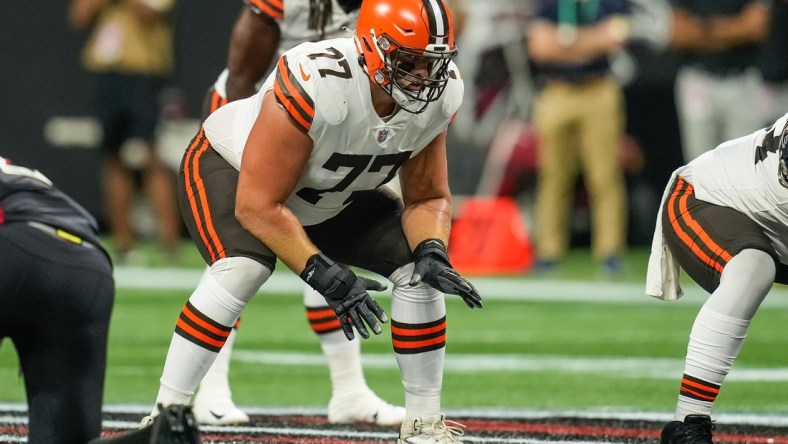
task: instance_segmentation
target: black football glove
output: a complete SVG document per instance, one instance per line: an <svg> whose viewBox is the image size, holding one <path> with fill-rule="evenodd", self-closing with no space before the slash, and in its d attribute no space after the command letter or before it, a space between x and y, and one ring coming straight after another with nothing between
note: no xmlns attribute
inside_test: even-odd
<svg viewBox="0 0 788 444"><path fill-rule="evenodd" d="M483 306L481 297L471 283L457 273L450 263L446 247L440 239L426 239L418 244L414 252L415 268L409 284L415 285L422 281L443 293L459 295L469 308L479 308Z"/></svg>
<svg viewBox="0 0 788 444"><path fill-rule="evenodd" d="M300 274L301 278L324 297L337 316L348 340L352 340L354 336L353 327L355 326L361 336L366 339L370 336L364 322L378 335L382 332L378 319L383 323L388 322L388 318L384 311L372 297L368 294L367 290L381 291L386 289L386 285L374 280L357 276L350 270L343 267L321 254L314 254L307 262L306 267Z"/></svg>

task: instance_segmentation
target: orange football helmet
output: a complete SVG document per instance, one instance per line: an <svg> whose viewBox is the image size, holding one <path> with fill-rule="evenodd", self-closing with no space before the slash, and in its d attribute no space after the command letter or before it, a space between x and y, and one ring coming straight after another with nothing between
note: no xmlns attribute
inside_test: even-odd
<svg viewBox="0 0 788 444"><path fill-rule="evenodd" d="M441 96L448 82L448 68L450 60L457 55L451 13L442 0L364 0L360 8L355 35L355 40L360 56L360 61L371 80L382 87L406 111L416 113L424 111L428 103L435 101Z"/></svg>

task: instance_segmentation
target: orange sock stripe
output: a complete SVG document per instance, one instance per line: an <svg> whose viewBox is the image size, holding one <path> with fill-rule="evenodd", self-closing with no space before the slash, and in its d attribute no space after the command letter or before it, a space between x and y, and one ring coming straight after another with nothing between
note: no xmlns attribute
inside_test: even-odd
<svg viewBox="0 0 788 444"><path fill-rule="evenodd" d="M445 316L437 320L430 322L417 324L400 322L392 319L391 326L392 333L403 336L413 336L433 333L442 329L445 329L447 324Z"/></svg>
<svg viewBox="0 0 788 444"><path fill-rule="evenodd" d="M680 394L693 398L702 400L707 401L712 401L716 400L716 396L711 396L707 395L682 387L680 390Z"/></svg>
<svg viewBox="0 0 788 444"><path fill-rule="evenodd" d="M200 332L181 319L179 318L176 324L176 333L193 343L209 350L218 352L226 341L222 341L214 339Z"/></svg>
<svg viewBox="0 0 788 444"><path fill-rule="evenodd" d="M332 308L326 307L306 307L306 314L307 318L310 322L314 320L316 321L329 319L336 318L336 315Z"/></svg>
<svg viewBox="0 0 788 444"><path fill-rule="evenodd" d="M686 386L699 389L710 394L714 394L715 395L719 394L719 387L717 387L690 380L685 377L681 382L682 386Z"/></svg>
<svg viewBox="0 0 788 444"><path fill-rule="evenodd" d="M404 323L393 320L391 322L392 344L396 353L401 354L412 354L428 352L445 347L446 337L446 316L429 323L414 324Z"/></svg>
<svg viewBox="0 0 788 444"><path fill-rule="evenodd" d="M341 324L338 318L334 317L334 319L320 322L310 322L310 326L315 333L319 334L323 334L331 332L338 330L342 328Z"/></svg>
<svg viewBox="0 0 788 444"><path fill-rule="evenodd" d="M437 332L441 331L445 331L446 327L445 319L440 325L435 326L426 328L414 329L398 327L392 324L391 331L393 335L404 336L419 336L426 335Z"/></svg>
<svg viewBox="0 0 788 444"><path fill-rule="evenodd" d="M721 272L724 266L710 257L695 243L681 226L679 221L683 221L699 235L706 246L709 246L706 240L710 241L708 235L700 228L699 224L686 213L686 201L693 190L692 185L687 183L679 176L676 187L670 197L668 204L668 213L672 228L682 242L703 262ZM677 213L677 208L681 210L681 217ZM703 232L702 237L697 230ZM715 251L712 247L710 251Z"/></svg>
<svg viewBox="0 0 788 444"><path fill-rule="evenodd" d="M402 341L393 339L392 342L395 348L404 349L416 349L438 344L445 344L446 337L445 333L432 339L427 340L415 341Z"/></svg>
<svg viewBox="0 0 788 444"><path fill-rule="evenodd" d="M195 324L208 332L213 334L225 340L230 334L232 330L232 327L227 327L216 324L212 324L196 314L187 306L185 306L182 311L182 315L187 318Z"/></svg>

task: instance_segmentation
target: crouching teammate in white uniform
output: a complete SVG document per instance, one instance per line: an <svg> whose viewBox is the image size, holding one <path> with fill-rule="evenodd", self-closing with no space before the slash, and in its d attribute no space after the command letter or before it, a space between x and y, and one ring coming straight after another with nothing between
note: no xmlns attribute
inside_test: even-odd
<svg viewBox="0 0 788 444"><path fill-rule="evenodd" d="M156 405L186 404L229 335L242 310L272 272L277 258L323 295L336 314L347 338L382 332L378 321L387 322L389 318L366 291L384 289L379 282L360 277L335 262L363 268L387 277L393 284L392 340L405 391L406 418L401 425L399 442L419 444L459 443L462 432L442 415L441 392L447 322L444 293L460 295L469 307L481 307L481 296L451 267L445 246L450 233L451 206L446 163L446 129L462 101L462 81L451 59L456 55L451 16L441 0L365 0L359 13L355 37L302 44L282 55L274 72L255 96L225 105L211 115L186 152L182 164L179 191L186 222L195 243L210 266L210 272L193 293L179 317L166 360ZM399 173L403 200L380 187Z"/></svg>
<svg viewBox="0 0 788 444"><path fill-rule="evenodd" d="M301 43L349 35L347 28L355 24L362 0L246 0L232 30L226 67L206 95L204 114L208 115L227 103L254 95L272 69L275 60L287 50ZM332 395L328 405L328 420L332 423L366 422L381 425L399 425L405 417L405 408L392 405L378 397L367 385L362 368L359 339L347 340L333 311L321 295L305 284L304 300L307 321L319 339L328 367L332 390ZM234 328L216 360L202 381L194 400L194 415L201 424L235 424L249 422L249 416L234 404L229 382L230 358L238 329Z"/></svg>
<svg viewBox="0 0 788 444"><path fill-rule="evenodd" d="M683 295L678 282L679 266L710 294L697 316L691 332L674 421L667 424L662 431L662 443L711 443L714 426L711 420L711 411L720 389L742 347L750 322L774 283L788 283L788 149L788 114L768 128L725 143L699 157L675 172L665 192L650 257L646 293L667 300L675 299Z"/></svg>

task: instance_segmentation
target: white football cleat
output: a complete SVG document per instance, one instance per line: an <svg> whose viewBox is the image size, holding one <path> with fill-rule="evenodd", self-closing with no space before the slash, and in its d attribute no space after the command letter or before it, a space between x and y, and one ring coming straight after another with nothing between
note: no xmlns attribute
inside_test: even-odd
<svg viewBox="0 0 788 444"><path fill-rule="evenodd" d="M464 425L453 421L445 421L445 415L441 414L432 416L424 416L417 418L409 418L403 421L397 443L400 444L464 444L460 438L464 435Z"/></svg>
<svg viewBox="0 0 788 444"><path fill-rule="evenodd" d="M250 422L249 416L238 408L231 399L227 398L223 399L209 399L205 397L196 396L193 409L193 413L199 424L206 425L231 425L242 424Z"/></svg>
<svg viewBox="0 0 788 444"><path fill-rule="evenodd" d="M373 391L367 390L367 392L346 394L340 397L333 396L328 405L328 419L331 424L369 423L384 426L391 426L400 425L405 418L405 411L403 407L391 405L377 396Z"/></svg>
<svg viewBox="0 0 788 444"><path fill-rule="evenodd" d="M152 425L154 421L155 417L153 416L145 416L141 421L139 427L137 428L142 429L143 429Z"/></svg>

